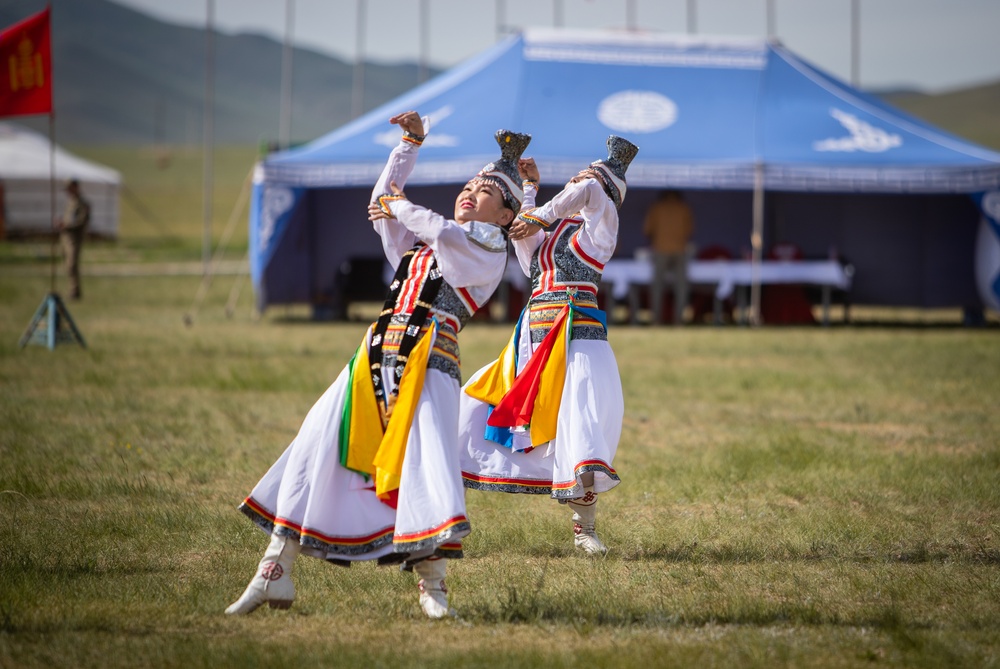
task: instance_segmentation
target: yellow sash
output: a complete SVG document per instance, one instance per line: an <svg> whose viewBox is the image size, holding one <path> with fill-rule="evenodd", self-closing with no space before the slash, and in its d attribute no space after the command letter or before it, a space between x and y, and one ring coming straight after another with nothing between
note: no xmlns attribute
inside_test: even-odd
<svg viewBox="0 0 1000 669"><path fill-rule="evenodd" d="M371 378L368 351L368 336L359 348L349 391L349 409L350 423L347 458L344 462L346 467L374 478L376 493L380 499L387 500L390 492L399 487L408 436L417 404L420 398L426 374L427 364L437 332L437 325L435 321L432 326L421 338L412 351L400 382L397 400L384 433Z"/></svg>
<svg viewBox="0 0 1000 669"><path fill-rule="evenodd" d="M358 350L350 379L351 383L348 393L350 426L347 443L347 457L343 464L347 468L373 477L375 473L373 461L383 437L382 425L371 379L368 346L371 332L371 327Z"/></svg>
<svg viewBox="0 0 1000 669"><path fill-rule="evenodd" d="M437 324L436 320L412 350L400 381L398 396L380 445L373 461L376 471L375 480L377 497L384 500L389 499L389 492L399 488L404 457L410 429L417 404L420 398L426 374L427 364L437 331Z"/></svg>
<svg viewBox="0 0 1000 669"><path fill-rule="evenodd" d="M519 330L514 328L510 340L498 357L477 379L466 387L465 392L473 398L493 406L497 405L510 389L515 377L515 364L517 343L515 339Z"/></svg>

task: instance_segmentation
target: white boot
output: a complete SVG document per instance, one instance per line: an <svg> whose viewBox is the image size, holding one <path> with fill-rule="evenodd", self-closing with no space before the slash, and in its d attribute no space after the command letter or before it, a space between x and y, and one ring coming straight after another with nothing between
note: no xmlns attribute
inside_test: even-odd
<svg viewBox="0 0 1000 669"><path fill-rule="evenodd" d="M436 619L457 615L456 611L448 607L448 594L444 579L447 565L446 560L441 558L430 558L421 561L414 565L414 569L420 578L418 585L420 593L419 602L424 612L428 617Z"/></svg>
<svg viewBox="0 0 1000 669"><path fill-rule="evenodd" d="M286 609L290 607L295 597L295 590L291 578L291 574L294 561L300 552L301 547L297 539L273 534L255 575L240 598L225 610L226 615L247 615L266 602L271 608Z"/></svg>
<svg viewBox="0 0 1000 669"><path fill-rule="evenodd" d="M567 501L568 505L573 509L574 535L575 546L590 554L597 554L602 555L607 553L608 549L597 535L595 529L597 494L593 492L592 486L584 488L585 494L580 498Z"/></svg>

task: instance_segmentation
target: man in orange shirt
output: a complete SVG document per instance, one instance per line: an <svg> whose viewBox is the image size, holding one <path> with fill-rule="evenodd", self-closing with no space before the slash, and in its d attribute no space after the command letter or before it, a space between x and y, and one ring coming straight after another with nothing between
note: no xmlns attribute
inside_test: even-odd
<svg viewBox="0 0 1000 669"><path fill-rule="evenodd" d="M654 323L659 325L662 321L663 288L669 276L672 280L674 303L674 324L682 325L689 292L687 276L688 244L694 229L693 213L679 191L665 189L647 211L643 231L652 244L653 278L651 286L651 303Z"/></svg>

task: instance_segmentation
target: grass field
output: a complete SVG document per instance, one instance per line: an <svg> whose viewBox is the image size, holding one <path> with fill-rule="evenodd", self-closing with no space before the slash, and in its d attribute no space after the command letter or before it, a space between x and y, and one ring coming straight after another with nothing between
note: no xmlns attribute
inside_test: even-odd
<svg viewBox="0 0 1000 669"><path fill-rule="evenodd" d="M49 287L44 245L3 245L0 254L0 667L275 667L280 666L705 667L999 667L1000 656L1000 330L974 329L912 325L817 328L612 328L626 399L625 427L616 465L623 484L602 497L598 529L612 550L605 559L588 559L573 552L568 511L546 498L468 493L473 532L448 578L459 620L431 622L420 614L413 575L364 563L348 570L302 558L295 569L299 596L291 611L262 610L239 620L221 614L252 574L267 539L234 508L293 437L304 415L352 354L366 323L316 324L303 309L273 310L255 321L246 289L231 320L223 312L234 277L218 277L190 328L182 324L201 280L196 276L84 276L85 301L68 305L89 346L17 347L17 340ZM197 259L201 237L195 158L165 184L148 158L129 156L137 165L136 195L162 212L160 231L123 205L122 241L85 248L85 268ZM492 359L510 334L505 326L474 324L461 334L465 374ZM222 228L246 171L238 155L220 186L217 228Z"/></svg>

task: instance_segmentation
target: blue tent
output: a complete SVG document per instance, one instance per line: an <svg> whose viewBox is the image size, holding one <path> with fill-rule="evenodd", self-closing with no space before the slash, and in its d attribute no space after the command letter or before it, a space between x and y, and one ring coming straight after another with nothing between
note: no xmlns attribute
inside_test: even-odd
<svg viewBox="0 0 1000 669"><path fill-rule="evenodd" d="M1000 190L1000 154L975 145L895 109L804 62L779 44L757 40L530 28L308 145L269 156L256 170L250 220L251 272L259 306L297 302L336 306L344 277L341 267L348 259L381 256L381 246L366 217L367 198L400 131L386 122L391 115L413 108L430 117L432 127L406 191L412 200L450 215L458 188L496 154L492 133L502 127L534 135L528 152L541 167L543 201L584 165L602 156L608 134L624 135L641 147L628 173L629 194L621 212L622 225L618 253L626 256L643 243L640 221L659 188L685 189L697 219L696 243L727 245L735 254L781 242L797 244L809 256L826 256L834 249L855 265L854 303L924 306L979 306L1000 295L1000 268L993 267L978 291L973 266L978 232L988 245L1000 239L1000 223L986 215L993 191Z"/></svg>

